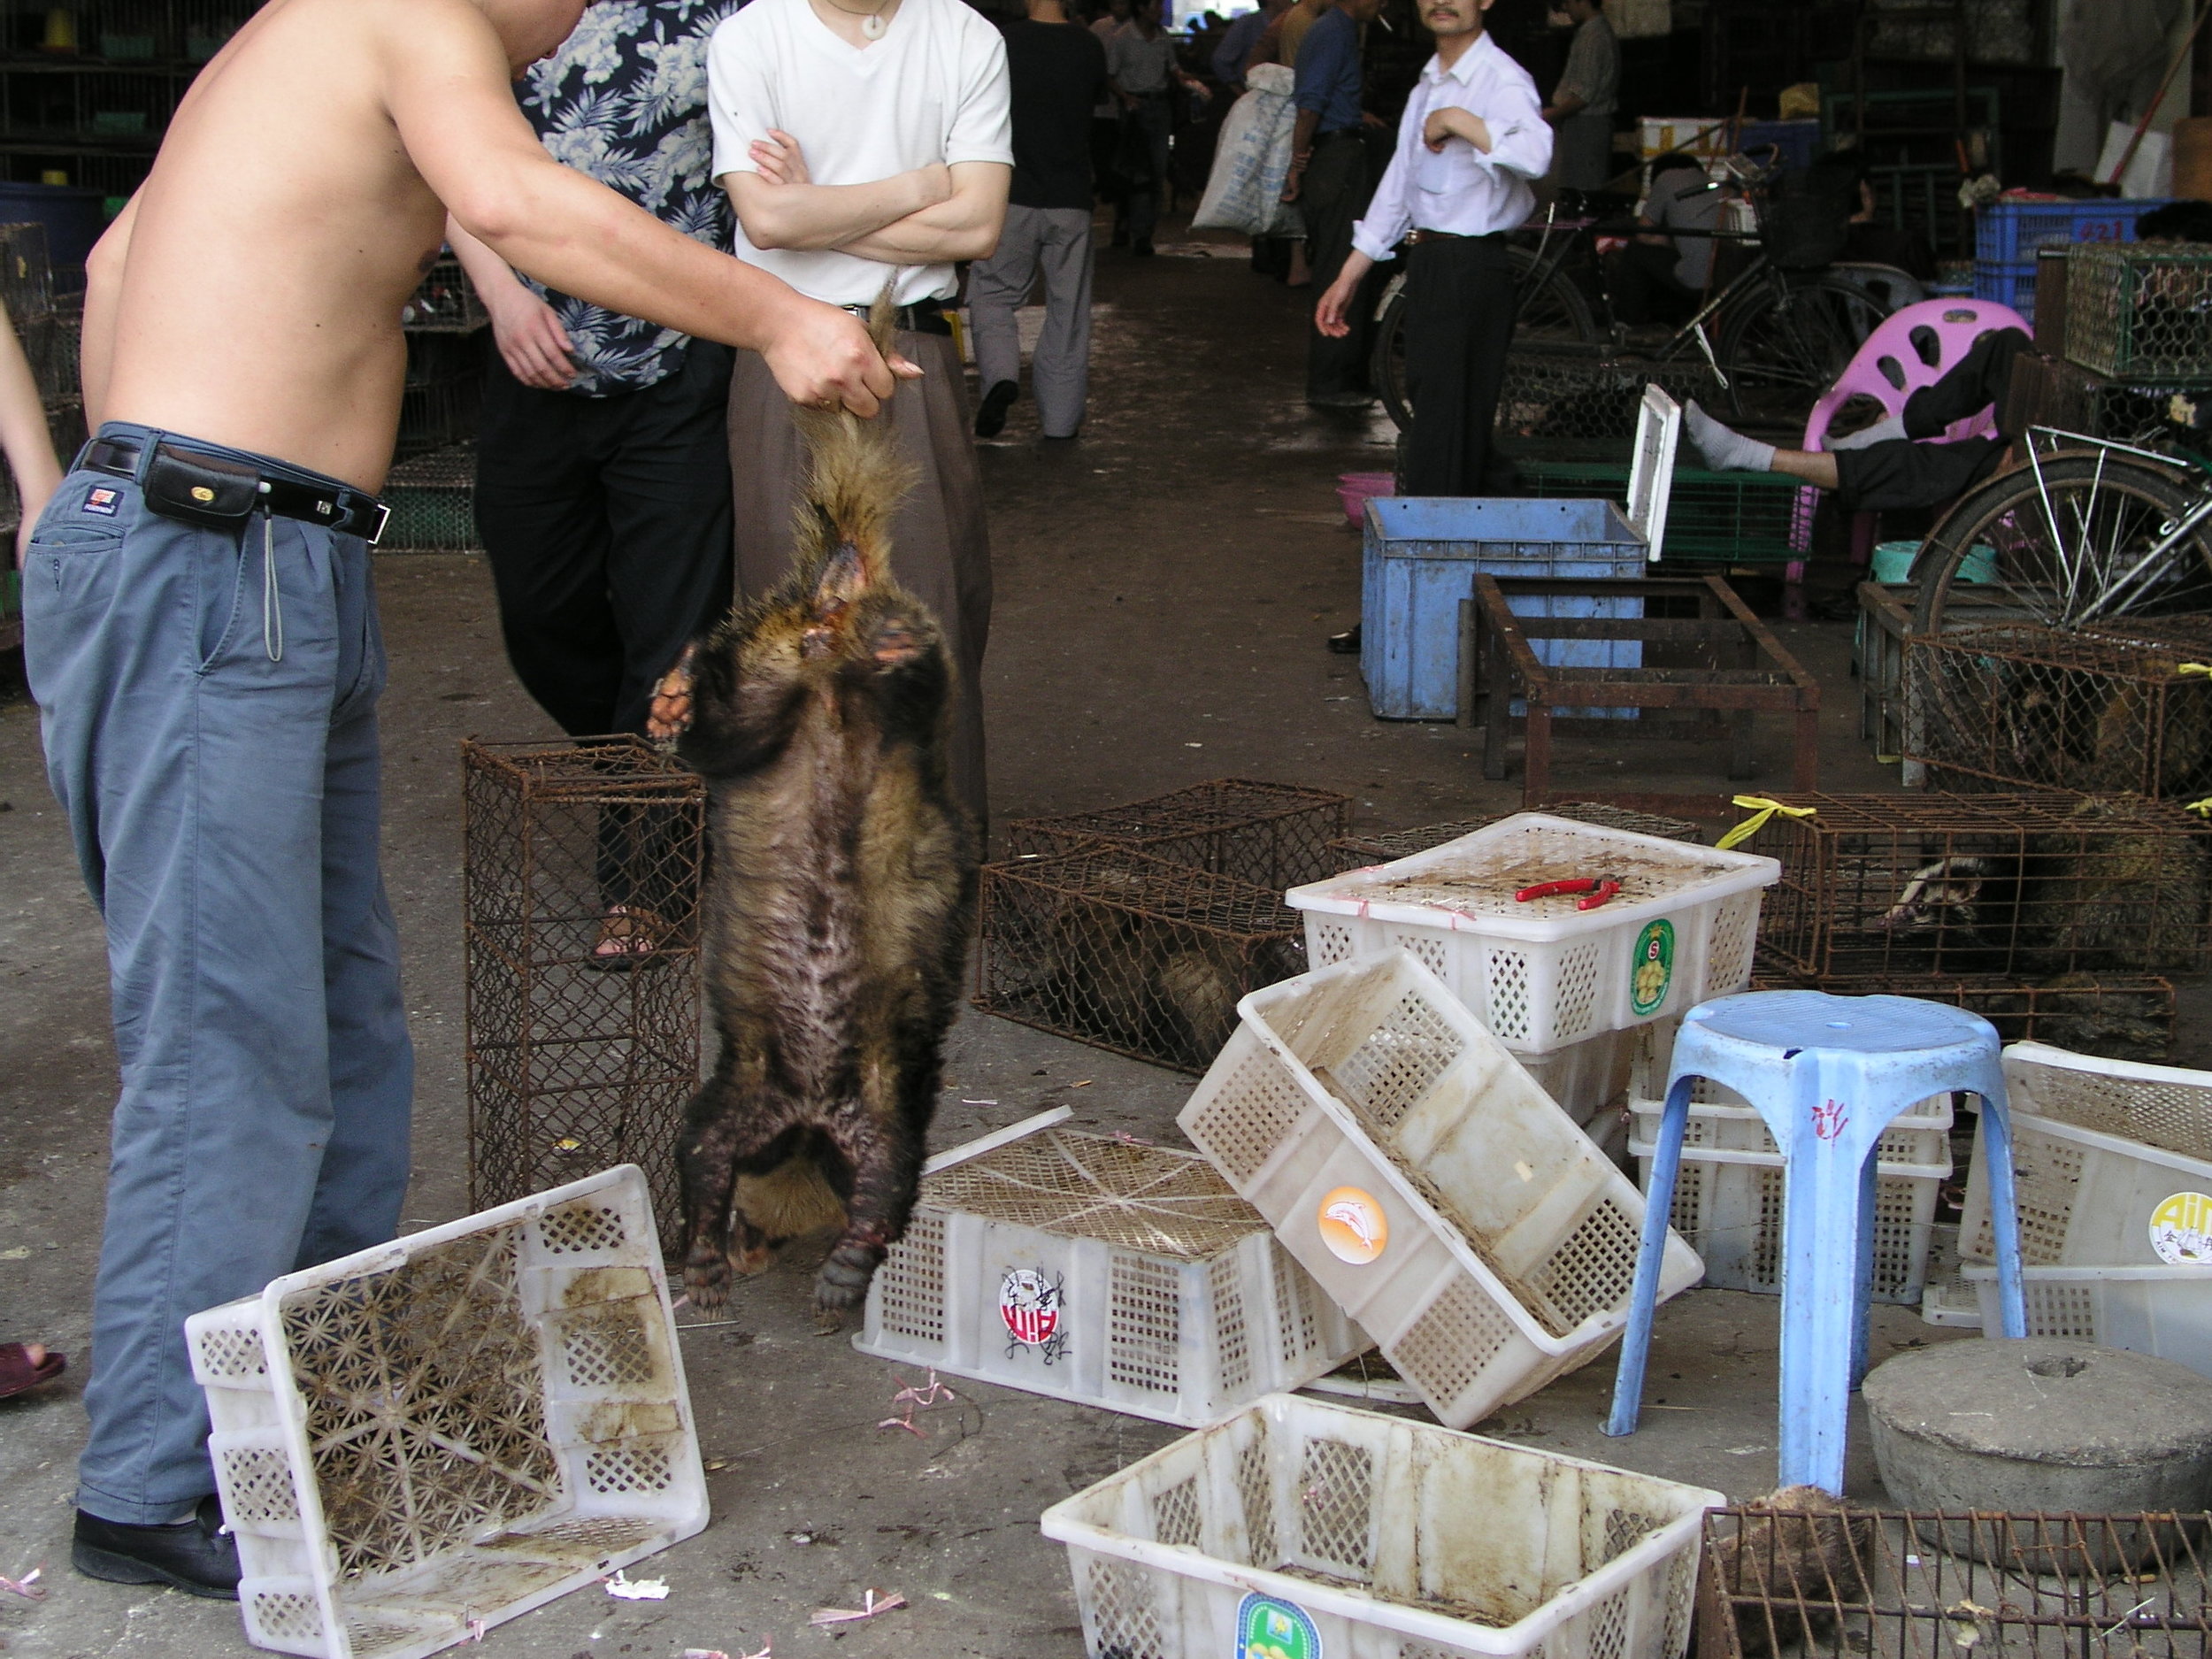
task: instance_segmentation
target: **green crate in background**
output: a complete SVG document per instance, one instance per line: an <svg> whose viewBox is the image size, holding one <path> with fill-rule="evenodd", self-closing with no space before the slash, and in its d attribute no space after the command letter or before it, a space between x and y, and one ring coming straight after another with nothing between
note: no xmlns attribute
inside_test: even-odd
<svg viewBox="0 0 2212 1659"><path fill-rule="evenodd" d="M379 545L379 551L477 551L480 547L473 513L474 446L465 442L432 451L402 462L393 469L383 495L392 514Z"/></svg>
<svg viewBox="0 0 2212 1659"><path fill-rule="evenodd" d="M2093 373L2119 380L2193 386L2212 385L2212 250L2167 244L2095 243L2077 245L2068 250L2065 355L2072 362Z"/></svg>
<svg viewBox="0 0 2212 1659"><path fill-rule="evenodd" d="M1663 563L1784 564L1803 557L1792 548L1791 533L1800 481L1776 474L1710 471L1678 465L1675 468L1663 545ZM1625 501L1631 465L1628 460L1541 460L1517 457L1515 467L1522 489L1537 497L1586 497Z"/></svg>

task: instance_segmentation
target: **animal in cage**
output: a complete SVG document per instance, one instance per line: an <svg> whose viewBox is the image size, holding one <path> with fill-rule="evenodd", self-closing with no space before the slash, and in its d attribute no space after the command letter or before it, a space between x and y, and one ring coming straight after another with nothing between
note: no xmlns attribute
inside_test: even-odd
<svg viewBox="0 0 2212 1659"><path fill-rule="evenodd" d="M710 869L702 903L709 1002L721 1044L714 1071L690 1105L678 1149L685 1200L687 1288L697 1305L720 1305L735 1272L759 1272L783 1241L827 1225L841 1229L816 1279L816 1302L826 1325L863 1299L877 1266L908 1223L941 1077L942 1039L955 1014L975 905L979 857L975 828L949 789L946 743L956 677L937 620L891 576L888 526L909 480L885 422L801 411L810 472L799 504L795 571L781 587L739 610L691 649L664 687L668 725L687 722L677 753L707 781ZM878 340L887 337L888 312L879 307Z"/></svg>
<svg viewBox="0 0 2212 1659"><path fill-rule="evenodd" d="M2173 1011L2170 994L2127 985L2106 986L2093 972L2078 972L2058 975L2012 993L1989 993L1975 1009L1999 1026L2001 1035L2012 1036L2014 1024L2032 1018L2034 1039L2070 1051L2105 1057L2155 1063L2165 1060L2171 1048Z"/></svg>
<svg viewBox="0 0 2212 1659"><path fill-rule="evenodd" d="M1164 928L1144 912L1150 895L1142 872L1101 865L1092 877L1102 895L1119 894L1131 909L1073 895L1056 903L1048 928L1047 964L1038 989L1041 1011L1066 1029L1088 1032L1120 1048L1186 1056L1197 1060L1217 1054L1236 1028L1236 1004L1246 988L1249 971L1234 943L1194 929Z"/></svg>
<svg viewBox="0 0 2212 1659"><path fill-rule="evenodd" d="M1734 1536L1718 1541L1717 1568L1721 1586L1732 1596L1758 1597L1762 1605L1737 1605L1738 1636L1744 1659L1777 1654L1802 1640L1807 1647L1833 1633L1834 1616L1820 1606L1850 1601L1863 1596L1867 1523L1851 1515L1843 1502L1816 1486L1793 1486L1745 1503L1746 1515Z"/></svg>

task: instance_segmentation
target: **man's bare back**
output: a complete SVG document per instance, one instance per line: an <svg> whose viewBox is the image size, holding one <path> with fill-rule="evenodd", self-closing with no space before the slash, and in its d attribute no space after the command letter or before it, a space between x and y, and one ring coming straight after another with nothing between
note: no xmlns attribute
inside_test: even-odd
<svg viewBox="0 0 2212 1659"><path fill-rule="evenodd" d="M703 337L761 350L792 397L871 413L893 380L858 320L674 232L584 175L553 163L513 103L511 77L567 38L585 0L271 0L202 73L178 109L152 173L90 261L83 365L88 419L133 422L280 458L375 491L388 465L404 378L400 311L442 239L446 212L520 269L565 292Z"/></svg>

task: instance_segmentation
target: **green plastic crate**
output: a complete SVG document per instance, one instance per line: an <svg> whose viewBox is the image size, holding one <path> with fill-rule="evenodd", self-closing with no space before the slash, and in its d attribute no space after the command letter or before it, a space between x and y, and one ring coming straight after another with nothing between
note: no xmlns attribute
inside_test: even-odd
<svg viewBox="0 0 2212 1659"><path fill-rule="evenodd" d="M403 462L394 468L383 494L392 515L379 545L380 551L473 551L480 547L473 512L474 445L459 444L430 452Z"/></svg>
<svg viewBox="0 0 2212 1659"><path fill-rule="evenodd" d="M1679 465L1674 471L1663 549L1663 563L1785 564L1802 556L1793 549L1790 534L1800 481L1778 475L1733 472L1720 472ZM1533 496L1626 499L1631 464L1628 460L1540 460L1521 457L1515 464L1521 488Z"/></svg>

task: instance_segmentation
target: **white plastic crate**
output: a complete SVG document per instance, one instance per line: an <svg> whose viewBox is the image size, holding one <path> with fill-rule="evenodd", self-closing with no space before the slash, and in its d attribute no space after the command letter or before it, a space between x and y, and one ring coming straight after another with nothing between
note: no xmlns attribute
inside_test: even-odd
<svg viewBox="0 0 2212 1659"><path fill-rule="evenodd" d="M2212 1267L2044 1267L2024 1270L2027 1336L2072 1339L2169 1358L2202 1375L2212 1377ZM1979 1317L1985 1331L2001 1328L1995 1267L1969 1264L1962 1274L1978 1298Z"/></svg>
<svg viewBox="0 0 2212 1659"><path fill-rule="evenodd" d="M1778 1148L1761 1113L1735 1091L1705 1078L1694 1079L1684 1142L1686 1157L1705 1152L1744 1152L1778 1156ZM1947 1178L1952 1167L1949 1134L1954 1115L1952 1097L1947 1092L1918 1102L1898 1116L1879 1139L1878 1157L1883 1165L1939 1166ZM1655 1142L1663 1112L1663 1099L1640 1098L1630 1101L1637 1156L1644 1156Z"/></svg>
<svg viewBox="0 0 2212 1659"><path fill-rule="evenodd" d="M1685 1147L1671 1208L1671 1224L1699 1254L1705 1265L1704 1283L1709 1286L1774 1294L1781 1291L1784 1259L1785 1160L1779 1153ZM1934 1215L1942 1182L1951 1175L1952 1165L1946 1141L1939 1164L1878 1163L1870 1295L1874 1301L1918 1305L1925 1286ZM1657 1126L1657 1106L1640 1102L1639 1133L1629 1148L1638 1163L1640 1187L1648 1188L1655 1149L1644 1133Z"/></svg>
<svg viewBox="0 0 2212 1659"><path fill-rule="evenodd" d="M1443 1423L1463 1427L1597 1356L1624 1326L1644 1210L1638 1190L1429 970L1400 950L1314 972L1248 995L1240 1004L1240 1025L1178 1118L1187 1135L1271 1223L1286 1248L1369 1335ZM1685 1242L1669 1237L1659 1293L1668 1297L1698 1281L1701 1265Z"/></svg>
<svg viewBox="0 0 2212 1659"><path fill-rule="evenodd" d="M1303 1386L1370 1345L1275 1240L1265 1220L1199 1155L1041 1125L1010 1140L1002 1133L933 1159L905 1237L891 1249L872 1284L856 1348L870 1355L1187 1426L1211 1425L1266 1393Z"/></svg>
<svg viewBox="0 0 2212 1659"><path fill-rule="evenodd" d="M2212 1163L2016 1110L2010 1113L2022 1262L2026 1265L2080 1267L2178 1266L2212 1263ZM1995 1251L1989 1225L1985 1133L1978 1129L1961 1223L1962 1256L1968 1263L1993 1263Z"/></svg>
<svg viewBox="0 0 2212 1659"><path fill-rule="evenodd" d="M1286 902L1304 911L1309 961L1317 967L1400 947L1420 959L1508 1048L1543 1054L1597 1033L1647 1024L1748 985L1763 888L1778 879L1781 866L1774 859L1524 812L1421 854L1290 890ZM1621 879L1622 892L1598 909L1578 912L1574 895L1517 902L1516 892L1552 880L1601 874Z"/></svg>
<svg viewBox="0 0 2212 1659"><path fill-rule="evenodd" d="M2035 1041L2008 1045L2004 1053L2008 1099L2014 1110L2212 1164L2212 1072L2085 1056Z"/></svg>
<svg viewBox="0 0 2212 1659"><path fill-rule="evenodd" d="M1603 1108L1626 1101L1640 1031L1632 1029L1602 1033L1548 1053L1515 1055L1534 1081L1580 1126L1587 1128Z"/></svg>
<svg viewBox="0 0 2212 1659"><path fill-rule="evenodd" d="M1959 1253L1957 1224L1937 1224L1931 1231L1928 1272L1920 1305L1923 1322L1941 1327L1978 1330L1982 1328L1982 1316L1978 1294L1965 1278Z"/></svg>
<svg viewBox="0 0 2212 1659"><path fill-rule="evenodd" d="M1724 1503L1722 1494L1337 1404L1273 1394L1217 1428L1186 1437L1043 1512L1043 1534L1067 1545L1087 1654L1100 1659L1448 1659L1461 1655L1543 1655L1543 1659L1680 1659L1689 1635L1703 1510Z"/></svg>
<svg viewBox="0 0 2212 1659"><path fill-rule="evenodd" d="M259 1294L188 1318L188 1348L210 1405L215 1476L244 1571L239 1594L249 1640L259 1647L332 1659L415 1659L459 1642L702 1531L709 1504L655 1226L641 1171L625 1166L273 1281Z"/></svg>

